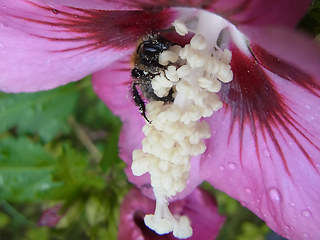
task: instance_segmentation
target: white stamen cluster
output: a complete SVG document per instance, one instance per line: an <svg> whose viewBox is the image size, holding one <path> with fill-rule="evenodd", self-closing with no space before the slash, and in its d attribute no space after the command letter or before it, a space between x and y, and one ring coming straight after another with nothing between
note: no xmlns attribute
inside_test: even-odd
<svg viewBox="0 0 320 240"><path fill-rule="evenodd" d="M223 106L216 93L221 90L221 82L226 83L232 81L233 75L230 67L231 53L227 48L223 51L217 46L210 46L205 37L196 33L189 43L183 47L175 45L160 55L159 63L168 67L152 80L152 86L156 95L163 97L168 95L170 88L174 91L174 103L166 104L160 101L152 101L147 104L147 116L152 122L145 125L142 130L145 136L142 142L142 150L134 150L133 155L133 161L132 168L133 174L139 176L149 172L156 199L156 209L154 215L146 215L145 220L146 225L153 229L159 234L164 234L173 231L174 236L178 238L187 238L193 234L188 217L173 217L168 208L168 199L185 189L189 178L190 158L201 154L207 149L202 140L211 137L210 129L203 117L209 117ZM175 26L179 34L183 35L187 34L183 25L179 21Z"/></svg>

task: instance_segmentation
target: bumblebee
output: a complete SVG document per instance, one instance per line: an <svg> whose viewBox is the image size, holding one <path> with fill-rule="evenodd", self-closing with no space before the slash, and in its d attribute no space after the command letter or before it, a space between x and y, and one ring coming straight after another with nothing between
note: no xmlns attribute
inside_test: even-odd
<svg viewBox="0 0 320 240"><path fill-rule="evenodd" d="M145 118L147 122L151 123L147 117L146 114L145 102L143 100L136 86L138 86L143 96L149 101L163 101L164 103L168 103L173 102L173 89L170 89L168 95L163 97L159 97L154 93L154 89L152 87L151 80L162 71L166 69L166 67L159 64L159 55L164 51L168 50L173 44L169 41L158 34L151 34L143 38L141 42L138 46L135 54L133 57L134 67L131 71L131 75L133 80L131 86L131 90L133 98L135 105L139 107L139 111L141 115Z"/></svg>

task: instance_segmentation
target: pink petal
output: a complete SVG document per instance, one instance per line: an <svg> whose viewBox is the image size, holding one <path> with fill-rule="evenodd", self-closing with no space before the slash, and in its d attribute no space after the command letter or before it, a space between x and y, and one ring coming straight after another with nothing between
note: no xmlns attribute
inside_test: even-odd
<svg viewBox="0 0 320 240"><path fill-rule="evenodd" d="M16 1L6 1L0 4L0 56L1 60L0 71L0 89L9 92L32 91L49 89L73 81L78 80L91 73L101 69L116 60L131 53L135 47L138 37L143 35L155 28L160 30L172 22L173 11L164 11L153 14L139 11L122 11L90 10L79 9L57 5L46 5L41 1L20 0Z"/></svg>
<svg viewBox="0 0 320 240"><path fill-rule="evenodd" d="M260 67L253 58L249 58L234 48L232 66L234 73L234 80L229 84L225 85L222 94L222 99L226 102L226 106L211 118L212 137L208 143L208 149L203 157L202 174L211 184L235 198L265 221L272 229L286 238L295 239L318 239L319 233L320 190L318 186L320 181L320 149L318 144L320 140L320 97L319 80L296 68L291 66L289 77L300 77L299 71L317 84L311 92L307 84L300 84L303 79L284 79ZM290 66L281 57L282 66Z"/></svg>
<svg viewBox="0 0 320 240"><path fill-rule="evenodd" d="M38 225L41 226L55 227L58 223L62 217L63 216L59 215L59 212L61 208L61 205L56 205L56 206L46 209L42 214L38 222Z"/></svg>
<svg viewBox="0 0 320 240"><path fill-rule="evenodd" d="M67 2L63 0L45 0L45 2L52 3L56 3L79 8L94 9L125 10L132 9L144 10L152 12L162 9L176 7L184 7L204 9L223 16L236 24L262 25L260 24L280 24L284 25L295 26L306 12L312 1L310 0L303 1L299 0L294 0L290 1L290 7L288 7L288 0L275 0L271 1L261 0L218 0L214 1L200 0L195 0L191 1L187 0L167 0L161 1L139 0L132 0L110 1L96 0L92 1L72 0Z"/></svg>
<svg viewBox="0 0 320 240"><path fill-rule="evenodd" d="M173 214L185 214L190 218L193 231L193 235L189 240L202 239L206 239L211 240L215 239L224 221L224 218L218 214L215 199L203 190L197 189L184 200L177 201L170 204L170 208ZM172 240L176 239L170 234L160 236L156 234L151 230L146 227L143 221L144 214L152 214L155 208L155 201L148 199L137 189L132 189L124 199L120 211L119 233L118 240L134 240L138 239L151 240L155 239L162 240Z"/></svg>
<svg viewBox="0 0 320 240"><path fill-rule="evenodd" d="M257 28L245 26L242 26L241 29L249 38L251 42L257 45L266 50L272 55L303 71L316 76L320 79L320 44L312 41L310 37L305 34L297 32L287 28L281 27L261 27ZM260 53L255 53L258 55ZM262 63L264 66L266 65ZM267 67L268 69L271 67Z"/></svg>
<svg viewBox="0 0 320 240"><path fill-rule="evenodd" d="M173 7L179 7L208 8L212 3L205 0L195 0L191 1L185 0L174 0L172 1L168 0L162 1L140 0L128 0L112 1L96 0L88 2L85 2L81 0L72 0L67 2L67 3L63 0L43 0L48 3L63 4L68 6L77 7L91 9L100 9L119 10L144 10L154 12L160 10L158 9L163 9Z"/></svg>
<svg viewBox="0 0 320 240"><path fill-rule="evenodd" d="M225 1L221 0L215 5L216 13L220 14L226 18L230 21L237 25L248 25L252 26L267 25L279 25L295 26L306 13L312 1L310 0L303 1L299 0L294 0L290 1L290 3L286 0L273 0L269 1L265 0L233 0Z"/></svg>
<svg viewBox="0 0 320 240"><path fill-rule="evenodd" d="M144 136L142 132L142 128L146 122L140 114L138 107L134 104L130 90L132 79L130 74L131 68L128 57L126 60L119 61L98 72L93 75L92 81L94 90L97 94L112 111L112 112L120 117L123 124L119 140L120 158L127 163L126 173L130 181L138 186L148 197L153 197L152 189L150 183L150 177L148 174L138 177L133 175L131 170L132 156L133 149L141 149L141 142ZM202 180L199 175L199 158L192 159L191 176L188 186L182 193L177 196L178 199L182 198L191 192L200 184Z"/></svg>

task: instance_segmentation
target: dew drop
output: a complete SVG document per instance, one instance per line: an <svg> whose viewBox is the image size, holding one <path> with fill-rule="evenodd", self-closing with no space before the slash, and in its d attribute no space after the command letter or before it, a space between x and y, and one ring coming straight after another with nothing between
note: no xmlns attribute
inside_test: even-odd
<svg viewBox="0 0 320 240"><path fill-rule="evenodd" d="M311 106L307 104L306 103L305 108L310 110L311 108Z"/></svg>
<svg viewBox="0 0 320 240"><path fill-rule="evenodd" d="M294 201L293 203L292 201L291 206L294 207L295 205Z"/></svg>
<svg viewBox="0 0 320 240"><path fill-rule="evenodd" d="M310 211L311 210L306 209L301 211L301 215L306 218L310 218L312 215Z"/></svg>
<svg viewBox="0 0 320 240"><path fill-rule="evenodd" d="M225 171L223 170L225 169L224 166L220 166L219 168L221 171Z"/></svg>
<svg viewBox="0 0 320 240"><path fill-rule="evenodd" d="M229 162L228 165L229 169L234 170L237 168L236 164L232 162Z"/></svg>
<svg viewBox="0 0 320 240"><path fill-rule="evenodd" d="M58 14L59 12L60 11L56 9L52 9L52 13L54 14Z"/></svg>
<svg viewBox="0 0 320 240"><path fill-rule="evenodd" d="M266 157L270 157L270 153L266 148L264 151L264 156Z"/></svg>
<svg viewBox="0 0 320 240"><path fill-rule="evenodd" d="M252 191L250 188L245 188L245 192L249 194L253 192Z"/></svg>
<svg viewBox="0 0 320 240"><path fill-rule="evenodd" d="M270 199L276 202L280 202L282 199L282 197L280 191L276 188L270 188L269 191L269 195Z"/></svg>
<svg viewBox="0 0 320 240"><path fill-rule="evenodd" d="M303 233L302 235L303 239L309 239L309 234L307 233Z"/></svg>

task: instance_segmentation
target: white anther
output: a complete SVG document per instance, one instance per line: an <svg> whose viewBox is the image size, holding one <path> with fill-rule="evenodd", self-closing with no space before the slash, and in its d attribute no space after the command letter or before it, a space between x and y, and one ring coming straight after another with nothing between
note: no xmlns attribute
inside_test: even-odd
<svg viewBox="0 0 320 240"><path fill-rule="evenodd" d="M172 107L167 109L166 111L167 115L167 120L170 122L177 122L179 119L182 113L180 108L178 106L174 105L172 105Z"/></svg>
<svg viewBox="0 0 320 240"><path fill-rule="evenodd" d="M221 88L221 82L213 78L200 77L198 80L199 84L199 86L203 88L204 89L206 89L211 92L219 92Z"/></svg>
<svg viewBox="0 0 320 240"><path fill-rule="evenodd" d="M177 53L173 52L174 51L166 50L168 51L163 51L159 56L159 63L164 66L168 65L170 63L168 62L175 63L178 59L179 57Z"/></svg>
<svg viewBox="0 0 320 240"><path fill-rule="evenodd" d="M197 34L191 39L190 43L192 48L196 50L203 50L207 48L208 44L206 40L202 35L198 34Z"/></svg>
<svg viewBox="0 0 320 240"><path fill-rule="evenodd" d="M175 166L171 168L170 171L171 176L176 180L179 180L183 174L183 172L181 170L181 166L178 164L172 164Z"/></svg>
<svg viewBox="0 0 320 240"><path fill-rule="evenodd" d="M205 63L205 68L206 72L210 73L208 74L212 74L214 75L218 73L219 69L219 63L215 58L211 57L210 56L207 60L206 65Z"/></svg>
<svg viewBox="0 0 320 240"><path fill-rule="evenodd" d="M158 97L164 97L168 95L169 93L170 88L157 88L159 89L155 89L154 92Z"/></svg>
<svg viewBox="0 0 320 240"><path fill-rule="evenodd" d="M165 74L167 78L167 79L171 80L170 81L175 83L179 81L179 76L175 66L170 66L165 70Z"/></svg>
<svg viewBox="0 0 320 240"><path fill-rule="evenodd" d="M147 172L149 167L150 161L146 155L145 153L144 153L140 150L134 150L133 153L133 162L131 166L132 171L134 175L139 176L140 176L146 173Z"/></svg>
<svg viewBox="0 0 320 240"><path fill-rule="evenodd" d="M179 93L186 97L187 98L192 99L196 97L198 93L197 90L197 89L190 85L191 84L187 81L181 81L177 83L176 88L177 93Z"/></svg>
<svg viewBox="0 0 320 240"><path fill-rule="evenodd" d="M223 54L221 57L221 62L223 62L225 64L229 64L231 60L232 56L232 54L230 50L228 49L224 49Z"/></svg>
<svg viewBox="0 0 320 240"><path fill-rule="evenodd" d="M174 45L170 47L169 50L175 53L179 56L179 53L182 47L178 45Z"/></svg>
<svg viewBox="0 0 320 240"><path fill-rule="evenodd" d="M164 73L165 72L162 72L158 75L157 75L153 78L151 82L152 82L152 87L154 83L158 83L161 87L167 88L171 88L173 85L173 83L167 79Z"/></svg>
<svg viewBox="0 0 320 240"><path fill-rule="evenodd" d="M180 67L177 69L177 74L179 78L185 77L186 76L190 74L191 70L190 66L188 65L184 65Z"/></svg>
<svg viewBox="0 0 320 240"><path fill-rule="evenodd" d="M176 31L179 35L184 36L187 34L188 34L188 29L183 21L179 19L178 19L174 21L172 25L174 26Z"/></svg>
<svg viewBox="0 0 320 240"><path fill-rule="evenodd" d="M169 167L169 163L170 162L166 161L160 160L162 161L159 161L158 165L161 170L165 172L168 171Z"/></svg>
<svg viewBox="0 0 320 240"><path fill-rule="evenodd" d="M162 174L161 179L163 189L167 192L169 192L172 187L173 182L172 175L171 177L170 173L166 172Z"/></svg>
<svg viewBox="0 0 320 240"><path fill-rule="evenodd" d="M199 109L194 105L193 105L187 110L189 111L187 111L181 116L180 121L186 124L187 124L193 121L198 121L202 116L200 110L201 109Z"/></svg>
<svg viewBox="0 0 320 240"><path fill-rule="evenodd" d="M185 45L182 49L181 47L181 50L179 51L179 55L181 59L187 59L188 57L193 51L190 44Z"/></svg>
<svg viewBox="0 0 320 240"><path fill-rule="evenodd" d="M221 63L220 62L219 68L219 72L217 74L218 79L223 82L226 83L230 82L233 78L233 71L232 73L230 65L225 64Z"/></svg>
<svg viewBox="0 0 320 240"><path fill-rule="evenodd" d="M170 135L166 134L162 134L160 138L160 142L162 147L166 149L171 149L175 143L174 139L172 139L172 137Z"/></svg>
<svg viewBox="0 0 320 240"><path fill-rule="evenodd" d="M207 104L211 104L210 105L214 111L218 111L219 109L223 107L223 105L218 96L219 95L214 94L210 94L210 95L206 100Z"/></svg>
<svg viewBox="0 0 320 240"><path fill-rule="evenodd" d="M189 238L193 233L190 223L189 219L185 216L182 216L178 221L174 227L173 231L173 235L177 238L184 239Z"/></svg>
<svg viewBox="0 0 320 240"><path fill-rule="evenodd" d="M155 93L158 97L163 97L168 95L169 91L173 85L173 83L166 78L163 72L159 73L161 74L155 76L152 80L151 83Z"/></svg>
<svg viewBox="0 0 320 240"><path fill-rule="evenodd" d="M166 234L172 231L173 229L172 223L170 220L166 219L161 219L163 218L158 219L155 215L151 215L151 214L145 216L144 221L146 225L147 226L152 229L159 234Z"/></svg>
<svg viewBox="0 0 320 240"><path fill-rule="evenodd" d="M190 51L188 53L187 61L191 68L198 68L204 66L207 60L207 57L198 52Z"/></svg>

